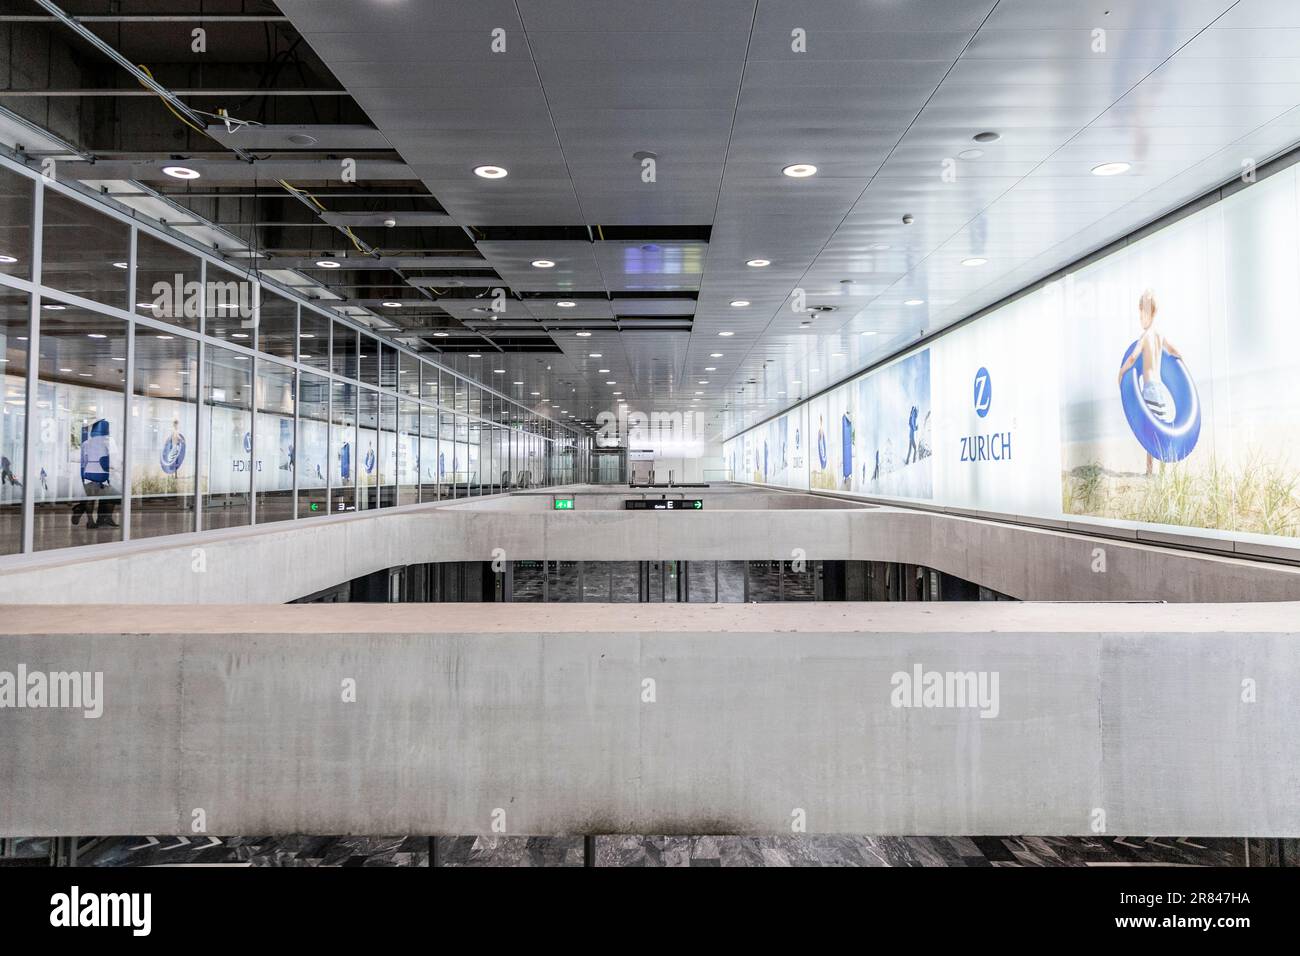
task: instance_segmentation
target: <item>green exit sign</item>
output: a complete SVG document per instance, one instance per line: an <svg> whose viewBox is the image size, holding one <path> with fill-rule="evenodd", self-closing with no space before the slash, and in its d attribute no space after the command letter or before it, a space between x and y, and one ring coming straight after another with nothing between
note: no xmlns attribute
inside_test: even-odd
<svg viewBox="0 0 1300 956"><path fill-rule="evenodd" d="M574 498L555 498L553 501L553 506L554 510L574 510Z"/></svg>

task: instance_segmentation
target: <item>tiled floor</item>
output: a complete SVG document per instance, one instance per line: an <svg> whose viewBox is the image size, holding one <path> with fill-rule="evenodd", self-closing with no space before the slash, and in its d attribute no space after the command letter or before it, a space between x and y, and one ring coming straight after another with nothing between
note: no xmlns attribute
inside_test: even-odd
<svg viewBox="0 0 1300 956"><path fill-rule="evenodd" d="M604 836L596 839L597 866L1067 866L1163 864L1213 866L1246 864L1244 840L1211 838L945 837L871 837L837 836L727 837ZM82 851L79 864L94 866L138 866L180 864L213 864L259 866L427 866L429 841L424 837L325 837L298 835L274 837L183 838L112 837ZM582 837L441 837L438 842L439 864L445 866L583 866ZM19 850L38 855L46 841L20 841Z"/></svg>

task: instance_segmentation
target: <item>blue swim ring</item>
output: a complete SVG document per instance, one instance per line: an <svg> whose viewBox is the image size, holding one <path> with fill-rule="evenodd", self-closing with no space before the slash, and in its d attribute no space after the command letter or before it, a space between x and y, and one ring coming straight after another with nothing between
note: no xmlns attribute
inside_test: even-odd
<svg viewBox="0 0 1300 956"><path fill-rule="evenodd" d="M1138 441L1151 456L1163 462L1178 462L1189 455L1198 441L1201 427L1201 407L1196 386L1184 361L1169 354L1167 350L1162 354L1161 379L1173 399L1175 414L1172 421L1166 422L1155 416L1142 398L1141 374L1144 363L1140 355L1129 372L1125 374L1119 385L1122 405L1128 423ZM1124 352L1121 367L1139 347L1140 340L1136 340Z"/></svg>

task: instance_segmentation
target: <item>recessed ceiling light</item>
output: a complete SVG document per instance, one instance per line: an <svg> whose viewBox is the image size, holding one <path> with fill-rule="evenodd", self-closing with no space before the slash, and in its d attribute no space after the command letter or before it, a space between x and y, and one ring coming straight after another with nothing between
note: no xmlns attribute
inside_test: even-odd
<svg viewBox="0 0 1300 956"><path fill-rule="evenodd" d="M796 178L805 178L813 176L817 171L817 166L805 163L789 164L782 169L783 174L789 177Z"/></svg>
<svg viewBox="0 0 1300 956"><path fill-rule="evenodd" d="M512 385L521 386L525 383L522 381L514 381Z"/></svg>
<svg viewBox="0 0 1300 956"><path fill-rule="evenodd" d="M320 268L333 269L341 267L341 263L335 260L327 259L323 259L321 260L317 260L315 264Z"/></svg>
<svg viewBox="0 0 1300 956"><path fill-rule="evenodd" d="M434 337L448 337L449 333L441 331L433 332Z"/></svg>
<svg viewBox="0 0 1300 956"><path fill-rule="evenodd" d="M17 258L9 255L0 255L0 264L12 264L17 262L19 260Z"/></svg>
<svg viewBox="0 0 1300 956"><path fill-rule="evenodd" d="M541 392L531 392L530 394L535 397L536 397L540 396ZM513 383L517 385L521 385L524 383L520 382Z"/></svg>
<svg viewBox="0 0 1300 956"><path fill-rule="evenodd" d="M386 308L399 308L403 305L400 301L391 300L389 301L385 301L381 304Z"/></svg>
<svg viewBox="0 0 1300 956"><path fill-rule="evenodd" d="M159 340L171 340L173 337L167 334L158 334L153 337Z"/></svg>
<svg viewBox="0 0 1300 956"><path fill-rule="evenodd" d="M610 369L598 369L598 373L604 374L608 374L610 371Z"/></svg>
<svg viewBox="0 0 1300 956"><path fill-rule="evenodd" d="M232 338L237 339L247 339L248 335L245 333L232 333Z"/></svg>
<svg viewBox="0 0 1300 956"><path fill-rule="evenodd" d="M747 261L746 264L748 267L759 268L766 267L771 264L771 260L760 258L756 258Z"/></svg>
<svg viewBox="0 0 1300 956"><path fill-rule="evenodd" d="M578 337L589 337L593 334L588 331L580 331L574 334Z"/></svg>
<svg viewBox="0 0 1300 956"><path fill-rule="evenodd" d="M621 396L623 393L620 391L615 391L611 393L613 394L611 395L617 396Z"/></svg>
<svg viewBox="0 0 1300 956"><path fill-rule="evenodd" d="M861 333L862 336L874 336L878 334L878 330L866 330Z"/></svg>
<svg viewBox="0 0 1300 956"><path fill-rule="evenodd" d="M710 353L710 357L713 358L719 358L723 357L723 353Z"/></svg>
<svg viewBox="0 0 1300 956"><path fill-rule="evenodd" d="M51 311L57 311L66 310L66 305L51 303L42 305L43 309Z"/></svg>
<svg viewBox="0 0 1300 956"><path fill-rule="evenodd" d="M478 353L471 353L467 356L472 359L480 359L482 356Z"/></svg>
<svg viewBox="0 0 1300 956"><path fill-rule="evenodd" d="M569 300L562 300L556 302L556 306L560 308L573 308L576 306L576 302Z"/></svg>
<svg viewBox="0 0 1300 956"><path fill-rule="evenodd" d="M739 299L730 302L730 306L738 308L748 307L751 304L749 300Z"/></svg>
<svg viewBox="0 0 1300 956"><path fill-rule="evenodd" d="M1122 174L1126 172L1131 168L1131 164L1126 162L1108 162L1094 166L1091 170L1092 174L1098 176L1112 176Z"/></svg>
<svg viewBox="0 0 1300 956"><path fill-rule="evenodd" d="M925 303L923 299L916 298L912 298L904 301L904 305L911 306L918 306Z"/></svg>
<svg viewBox="0 0 1300 956"><path fill-rule="evenodd" d="M183 180L192 180L200 178L200 174L197 170L183 166L169 165L162 168L163 173L171 177Z"/></svg>
<svg viewBox="0 0 1300 956"><path fill-rule="evenodd" d="M61 368L58 370L62 373L71 373L73 370L70 368Z"/></svg>
<svg viewBox="0 0 1300 956"><path fill-rule="evenodd" d="M532 260L531 265L536 268L552 268L556 265L554 261L547 259Z"/></svg>
<svg viewBox="0 0 1300 956"><path fill-rule="evenodd" d="M968 267L978 267L987 264L988 260L982 257L969 257L961 261L961 265Z"/></svg>
<svg viewBox="0 0 1300 956"><path fill-rule="evenodd" d="M709 384L708 380L699 380L698 379L697 384L701 385L705 385Z"/></svg>
<svg viewBox="0 0 1300 956"><path fill-rule="evenodd" d="M88 337L95 339L103 339L107 338L107 335L103 333L87 333Z"/></svg>
<svg viewBox="0 0 1300 956"><path fill-rule="evenodd" d="M793 380L792 379L791 384L795 385L799 385L802 384L802 380Z"/></svg>
<svg viewBox="0 0 1300 956"><path fill-rule="evenodd" d="M1001 137L999 133L992 131L985 131L976 134L972 137L974 141L981 143L990 143L998 141Z"/></svg>
<svg viewBox="0 0 1300 956"><path fill-rule="evenodd" d="M310 339L315 337L314 333L310 333L304 332L305 333L300 333L299 338L302 339Z"/></svg>
<svg viewBox="0 0 1300 956"><path fill-rule="evenodd" d="M115 268L126 270L129 266L129 263L122 261L116 261L110 264Z"/></svg>
<svg viewBox="0 0 1300 956"><path fill-rule="evenodd" d="M713 372L717 370L717 368L712 366L708 367L705 367L704 371L709 372Z"/></svg>
<svg viewBox="0 0 1300 956"><path fill-rule="evenodd" d="M617 382L612 380L608 380L604 383L611 386L617 384Z"/></svg>
<svg viewBox="0 0 1300 956"><path fill-rule="evenodd" d="M603 353L589 353L589 358L599 358L603 357Z"/></svg>
<svg viewBox="0 0 1300 956"><path fill-rule="evenodd" d="M487 179L500 179L508 176L508 170L502 166L490 165L478 165L474 169L475 175Z"/></svg>
<svg viewBox="0 0 1300 956"><path fill-rule="evenodd" d="M721 331L717 333L721 337L730 337L734 335L734 331Z"/></svg>

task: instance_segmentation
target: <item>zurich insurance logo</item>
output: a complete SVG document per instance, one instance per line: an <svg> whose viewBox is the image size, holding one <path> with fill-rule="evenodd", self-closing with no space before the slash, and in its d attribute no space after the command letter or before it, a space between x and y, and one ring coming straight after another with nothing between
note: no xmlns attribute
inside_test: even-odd
<svg viewBox="0 0 1300 956"><path fill-rule="evenodd" d="M973 389L975 413L981 418L986 417L991 407L992 391L991 377L986 368L981 367L976 374Z"/></svg>

